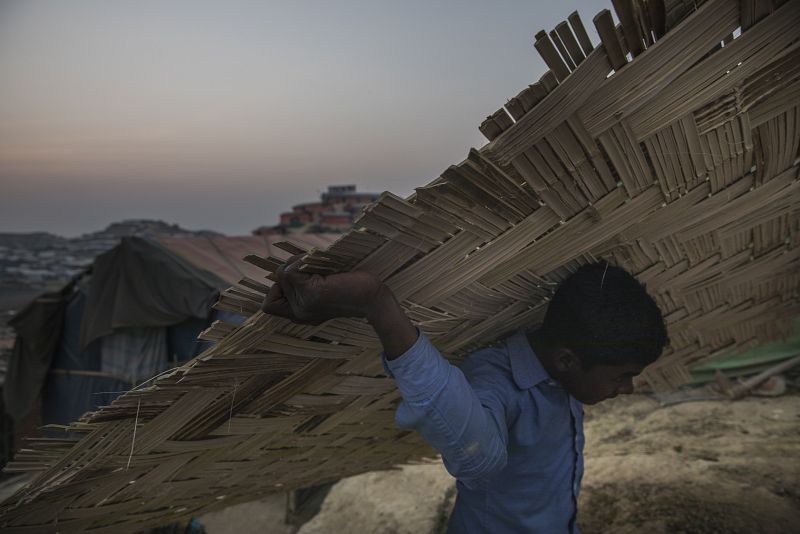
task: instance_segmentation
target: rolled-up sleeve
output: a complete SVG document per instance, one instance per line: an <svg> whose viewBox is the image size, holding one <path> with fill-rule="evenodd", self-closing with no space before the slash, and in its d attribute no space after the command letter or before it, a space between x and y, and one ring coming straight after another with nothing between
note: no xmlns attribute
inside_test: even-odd
<svg viewBox="0 0 800 534"><path fill-rule="evenodd" d="M396 422L400 427L414 429L432 446L442 454L445 466L453 476L470 485L496 473L506 465L508 433L506 406L503 400L502 384L492 380L480 380L471 385L461 370L448 362L432 344L424 333L419 332L418 338L409 350L397 358L388 361L382 354L384 366L388 374L394 378L404 400L396 411Z"/></svg>

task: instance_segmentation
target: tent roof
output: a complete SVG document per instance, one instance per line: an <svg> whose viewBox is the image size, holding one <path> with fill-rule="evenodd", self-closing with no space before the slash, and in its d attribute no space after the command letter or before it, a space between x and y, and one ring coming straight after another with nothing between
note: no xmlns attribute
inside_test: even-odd
<svg viewBox="0 0 800 534"><path fill-rule="evenodd" d="M263 278L264 274L262 270L242 259L249 254L255 254L266 257L271 256L284 259L290 255L274 245L278 242L288 241L303 249L326 248L342 235L340 234L294 234L287 236L274 235L256 236L232 236L160 237L156 240L170 250L195 265L211 272L226 282L224 288L237 283L244 277Z"/></svg>
<svg viewBox="0 0 800 534"><path fill-rule="evenodd" d="M87 300L82 327L82 342L83 346L119 327L165 326L178 323L190 317L205 317L217 292L237 283L244 277L263 279L263 271L243 259L248 253L285 259L291 255L275 246L277 242L288 241L303 249L325 248L339 238L341 234L296 234L289 236L213 236L145 238L135 237L124 237L119 244L97 257L90 268L91 278L86 286ZM24 317L21 311L14 323L18 331L22 328ZM36 306L41 299L36 298L27 307ZM75 285L71 281L66 287Z"/></svg>

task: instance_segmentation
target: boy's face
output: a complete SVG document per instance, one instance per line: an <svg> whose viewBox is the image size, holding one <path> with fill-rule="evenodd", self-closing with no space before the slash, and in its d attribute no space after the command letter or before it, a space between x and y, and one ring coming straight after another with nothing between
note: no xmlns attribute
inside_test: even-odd
<svg viewBox="0 0 800 534"><path fill-rule="evenodd" d="M633 392L633 378L644 369L640 364L624 364L622 365L595 365L587 368L581 365L562 376L561 382L571 395L584 404L594 404L621 394L629 394Z"/></svg>

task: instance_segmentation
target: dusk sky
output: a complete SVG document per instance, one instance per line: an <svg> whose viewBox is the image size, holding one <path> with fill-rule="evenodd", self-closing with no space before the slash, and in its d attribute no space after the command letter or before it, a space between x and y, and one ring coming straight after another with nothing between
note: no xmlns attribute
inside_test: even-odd
<svg viewBox="0 0 800 534"><path fill-rule="evenodd" d="M547 70L531 44L538 29L551 29L577 8L594 43L598 42L591 20L599 10L610 7L610 0L571 0L567 2L507 1L226 1L0 0L0 231L46 231L71 236L101 229L111 222L127 218L157 218L192 229L210 229L234 235L278 222L278 214L298 203L315 200L328 185L353 184L368 192L391 191L404 197L465 157L469 148L486 143L477 129L479 122Z"/></svg>

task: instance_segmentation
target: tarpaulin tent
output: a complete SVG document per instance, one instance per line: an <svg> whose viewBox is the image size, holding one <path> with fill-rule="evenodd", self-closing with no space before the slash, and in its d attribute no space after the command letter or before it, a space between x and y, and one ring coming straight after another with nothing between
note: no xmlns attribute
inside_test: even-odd
<svg viewBox="0 0 800 534"><path fill-rule="evenodd" d="M705 361L691 369L692 383L703 383L713 380L717 371L724 373L728 378L735 378L755 374L766 370L780 362L787 360L800 354L800 318L795 318L794 323L794 333L788 338L756 346L744 351L729 350L719 354L714 354Z"/></svg>
<svg viewBox="0 0 800 534"><path fill-rule="evenodd" d="M57 291L36 298L10 321L17 334L4 394L7 413L19 419L30 413L41 392L43 423L65 424L98 407L109 403L121 393L167 369L192 358L207 345L195 339L217 317L236 322L236 313L210 309L221 290L257 271L255 267L241 260L247 253L282 254L273 244L283 239L279 236L200 236L191 237L149 239L134 237L124 238L118 246L97 257L91 267ZM310 234L293 239L310 247L330 244L336 236Z"/></svg>

